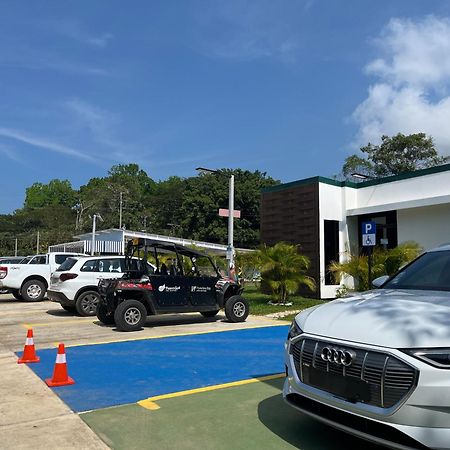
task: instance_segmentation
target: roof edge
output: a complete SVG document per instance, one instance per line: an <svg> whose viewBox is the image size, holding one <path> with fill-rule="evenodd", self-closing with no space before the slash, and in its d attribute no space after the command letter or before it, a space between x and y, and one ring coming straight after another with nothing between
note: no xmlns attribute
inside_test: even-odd
<svg viewBox="0 0 450 450"><path fill-rule="evenodd" d="M317 176L303 179L268 187L262 189L262 193L276 192L298 186L316 183L322 183L339 187L346 187L358 189L408 179L450 171L450 164L445 164L443 165L426 168L410 172L404 172L400 174L359 182L345 181L341 181L321 176Z"/></svg>

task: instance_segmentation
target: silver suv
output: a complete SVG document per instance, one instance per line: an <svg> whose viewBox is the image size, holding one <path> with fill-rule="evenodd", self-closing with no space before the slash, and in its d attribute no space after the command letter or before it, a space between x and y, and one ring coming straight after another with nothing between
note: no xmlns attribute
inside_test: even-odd
<svg viewBox="0 0 450 450"><path fill-rule="evenodd" d="M423 254L392 277L383 277L373 282L378 288L372 291L337 300L305 310L296 317L290 328L285 352L286 378L283 392L285 400L295 408L330 425L371 441L398 449L417 448L450 449L450 246L445 246Z"/></svg>

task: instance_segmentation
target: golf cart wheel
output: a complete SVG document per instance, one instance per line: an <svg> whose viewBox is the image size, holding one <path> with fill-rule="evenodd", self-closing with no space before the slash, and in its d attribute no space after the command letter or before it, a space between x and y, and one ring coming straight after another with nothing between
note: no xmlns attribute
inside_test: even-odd
<svg viewBox="0 0 450 450"><path fill-rule="evenodd" d="M78 296L75 306L77 311L80 316L92 316L96 315L96 311L100 300L100 295L95 291L87 291Z"/></svg>
<svg viewBox="0 0 450 450"><path fill-rule="evenodd" d="M29 302L40 301L43 299L46 292L46 288L45 284L41 281L37 280L30 280L23 284L21 291L21 294L24 300Z"/></svg>
<svg viewBox="0 0 450 450"><path fill-rule="evenodd" d="M23 299L22 295L19 292L19 290L15 289L10 291L13 296L18 300L23 300Z"/></svg>
<svg viewBox="0 0 450 450"><path fill-rule="evenodd" d="M216 316L218 314L219 310L214 310L216 311L209 311L201 312L202 315L207 318L211 318Z"/></svg>
<svg viewBox="0 0 450 450"><path fill-rule="evenodd" d="M124 331L136 331L142 328L146 321L147 313L145 306L140 302L136 300L125 300L117 306L114 316L116 326L120 329Z"/></svg>
<svg viewBox="0 0 450 450"><path fill-rule="evenodd" d="M76 307L71 305L61 305L62 308L68 312L72 312L70 313L76 312Z"/></svg>
<svg viewBox="0 0 450 450"><path fill-rule="evenodd" d="M97 307L96 315L100 322L101 322L106 325L112 325L115 323L114 320L114 316L112 313L108 313L107 309L105 305L101 303L99 303Z"/></svg>
<svg viewBox="0 0 450 450"><path fill-rule="evenodd" d="M247 300L240 296L236 295L231 297L226 301L225 306L225 312L227 319L231 322L244 322L249 314L249 304Z"/></svg>

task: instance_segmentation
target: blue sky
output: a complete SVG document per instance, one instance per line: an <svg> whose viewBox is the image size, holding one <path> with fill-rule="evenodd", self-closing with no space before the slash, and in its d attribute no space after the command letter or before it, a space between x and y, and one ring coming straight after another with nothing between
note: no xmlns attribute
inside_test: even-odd
<svg viewBox="0 0 450 450"><path fill-rule="evenodd" d="M257 168L284 182L315 175L327 176L338 173L345 157L370 140L374 142L383 134L424 131L433 135L442 154L450 152L450 2L429 0L364 0L152 1L148 0L44 1L2 1L0 18L0 213L8 213L23 205L25 188L35 182L47 182L54 178L69 179L76 189L94 176L104 176L113 164L136 162L156 181L173 175L193 176L195 166Z"/></svg>

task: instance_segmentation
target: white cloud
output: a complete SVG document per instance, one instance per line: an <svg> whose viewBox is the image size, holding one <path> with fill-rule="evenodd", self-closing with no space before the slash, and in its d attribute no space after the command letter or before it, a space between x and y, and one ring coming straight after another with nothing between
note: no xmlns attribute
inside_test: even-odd
<svg viewBox="0 0 450 450"><path fill-rule="evenodd" d="M56 143L44 138L32 136L22 131L6 128L0 128L0 136L18 141L39 148L62 154L91 162L99 163L99 160L77 149Z"/></svg>
<svg viewBox="0 0 450 450"><path fill-rule="evenodd" d="M444 153L450 153L450 98L447 94L450 84L450 19L430 16L416 22L409 19L392 19L375 42L381 55L366 66L366 74L376 77L376 82L369 87L368 96L354 111L353 118L360 127L355 141L356 146L379 142L382 134L391 135L401 132L406 134L424 132L434 137L438 150Z"/></svg>

